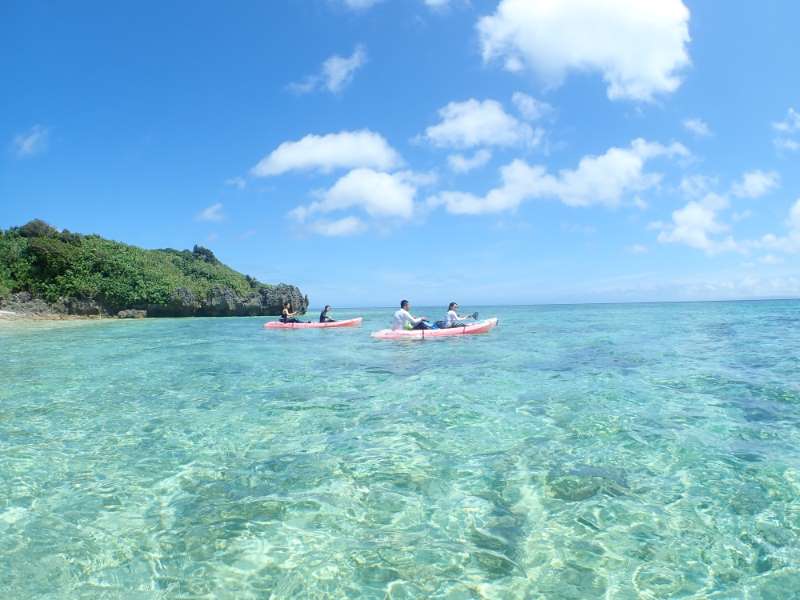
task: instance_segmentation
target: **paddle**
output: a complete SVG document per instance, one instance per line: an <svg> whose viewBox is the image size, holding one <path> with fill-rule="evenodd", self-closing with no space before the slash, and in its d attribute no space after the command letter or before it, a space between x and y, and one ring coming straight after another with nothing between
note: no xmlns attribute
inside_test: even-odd
<svg viewBox="0 0 800 600"><path fill-rule="evenodd" d="M475 320L477 320L479 315L480 314L476 311L470 316Z"/></svg>

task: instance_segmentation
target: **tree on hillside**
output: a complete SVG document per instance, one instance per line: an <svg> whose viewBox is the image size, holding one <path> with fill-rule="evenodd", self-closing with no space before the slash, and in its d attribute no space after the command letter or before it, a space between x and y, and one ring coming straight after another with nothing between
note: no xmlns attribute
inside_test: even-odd
<svg viewBox="0 0 800 600"><path fill-rule="evenodd" d="M202 246L194 245L192 252L194 257L209 263L215 264L219 262L215 256L212 251Z"/></svg>
<svg viewBox="0 0 800 600"><path fill-rule="evenodd" d="M35 219L18 228L18 232L20 236L29 238L38 237L55 237L60 232L41 219Z"/></svg>

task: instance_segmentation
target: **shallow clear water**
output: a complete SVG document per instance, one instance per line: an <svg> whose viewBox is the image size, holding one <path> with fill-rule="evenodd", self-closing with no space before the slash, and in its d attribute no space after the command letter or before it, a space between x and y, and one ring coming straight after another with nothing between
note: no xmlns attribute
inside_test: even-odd
<svg viewBox="0 0 800 600"><path fill-rule="evenodd" d="M338 311L338 318L365 314L364 328L349 330L264 331L260 319L192 319L5 325L0 328L0 592L2 598L658 598L800 598L800 302L768 302L512 307L480 308L481 314L500 316L500 326L489 335L418 342L373 341L367 333L386 324L391 310Z"/></svg>

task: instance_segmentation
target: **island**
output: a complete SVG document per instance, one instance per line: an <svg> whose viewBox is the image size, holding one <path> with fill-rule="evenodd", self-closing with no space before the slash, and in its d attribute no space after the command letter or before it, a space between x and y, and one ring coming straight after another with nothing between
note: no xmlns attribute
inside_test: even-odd
<svg viewBox="0 0 800 600"><path fill-rule="evenodd" d="M97 235L85 235L55 228L37 218L22 226L0 231L0 309L3 313L37 318L104 317L135 318L149 317L248 316L280 314L283 302L290 301L296 311L305 312L309 300L296 286L282 283L273 285L263 283L248 275L244 275L221 263L209 249L197 245L191 250L160 249L150 250L110 240Z"/></svg>

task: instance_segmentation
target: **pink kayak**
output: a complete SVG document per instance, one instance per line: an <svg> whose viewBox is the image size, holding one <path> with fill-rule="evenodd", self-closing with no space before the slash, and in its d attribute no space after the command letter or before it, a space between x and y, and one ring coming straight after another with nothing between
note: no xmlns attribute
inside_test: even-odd
<svg viewBox="0 0 800 600"><path fill-rule="evenodd" d="M291 323L284 323L280 321L274 321L265 323L263 328L270 329L299 329L328 328L357 327L361 325L363 318L359 317L351 319L331 322Z"/></svg>
<svg viewBox="0 0 800 600"><path fill-rule="evenodd" d="M417 330L398 330L386 329L374 332L370 335L377 339L425 339L437 337L443 337L463 335L487 333L497 325L498 318L491 318L470 324L461 326L441 329Z"/></svg>

